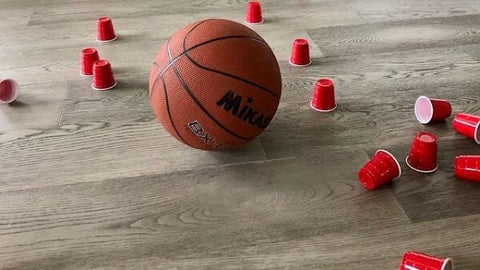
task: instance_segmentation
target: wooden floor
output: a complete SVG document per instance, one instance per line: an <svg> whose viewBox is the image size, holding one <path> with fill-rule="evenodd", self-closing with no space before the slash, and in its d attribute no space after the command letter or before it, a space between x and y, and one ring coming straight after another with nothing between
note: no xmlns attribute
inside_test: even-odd
<svg viewBox="0 0 480 270"><path fill-rule="evenodd" d="M283 94L277 115L265 132L245 148L231 152L216 153L193 150L177 142L157 123L149 106L148 77L153 57L161 45L175 30L188 23L202 18L219 17L242 22L246 1L128 0L91 1L83 0L1 0L0 5L0 78L12 77L20 83L20 98L14 105L0 105L0 269L299 269L346 270L397 269L404 250L415 250L453 258L457 269L480 269L480 185L457 180L453 175L453 157L459 154L480 154L480 145L453 132L450 119L444 124L424 127L416 121L413 112L414 101L420 95L449 99L455 112L480 113L480 0L320 0L262 1L266 23L252 27L270 44L279 60L283 77ZM392 184L374 192L363 190L355 174L377 149L387 149L400 159L404 175ZM440 169L435 174L423 175L408 169L403 162L414 134L424 129L438 136ZM90 80L79 76L79 53L86 46L96 46L101 56L111 61L119 84L113 91L99 92L90 89ZM330 114L315 113L308 105L315 80L320 77L331 77L335 80L338 109ZM291 67L288 62L291 41L299 36L310 40L313 65L307 68ZM95 42L96 19L102 15L112 16L119 39L113 43L101 44Z"/></svg>

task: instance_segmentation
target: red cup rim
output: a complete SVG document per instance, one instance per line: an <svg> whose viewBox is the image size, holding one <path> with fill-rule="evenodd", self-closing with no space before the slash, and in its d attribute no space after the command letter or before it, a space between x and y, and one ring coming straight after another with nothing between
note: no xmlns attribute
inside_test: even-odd
<svg viewBox="0 0 480 270"><path fill-rule="evenodd" d="M417 98L414 109L415 115L418 121L423 124L427 124L432 120L433 116L433 105L431 101L428 97L424 96L421 96ZM429 117L428 115L427 119L423 119L419 114L420 114L419 111L421 107L422 104L420 103L423 101L427 101L427 105L429 110Z"/></svg>
<svg viewBox="0 0 480 270"><path fill-rule="evenodd" d="M453 270L454 268L453 260L450 258L446 258L442 266L441 270ZM448 268L446 267L451 266Z"/></svg>
<svg viewBox="0 0 480 270"><path fill-rule="evenodd" d="M115 35L115 37L111 39L107 40L101 40L97 38L96 39L97 42L101 42L102 43L115 41L117 39L118 35Z"/></svg>
<svg viewBox="0 0 480 270"><path fill-rule="evenodd" d="M409 163L408 158L410 156L407 156L405 160L408 167L415 171L422 173L432 173L436 171L439 167L438 161L435 168L431 170L421 170L417 168L416 168L412 165Z"/></svg>
<svg viewBox="0 0 480 270"><path fill-rule="evenodd" d="M86 77L91 77L94 75L92 74L85 74L80 71L80 75Z"/></svg>
<svg viewBox="0 0 480 270"><path fill-rule="evenodd" d="M312 63L311 58L308 63L304 64L296 64L292 62L291 61L290 59L289 62L292 66L301 67L305 67L311 65Z"/></svg>
<svg viewBox="0 0 480 270"><path fill-rule="evenodd" d="M395 162L398 168L399 174L398 172L398 176L393 179L397 179L401 176L402 172L401 167L398 161L393 155L394 154L392 154L386 150L382 149L380 149L376 151L375 154L379 153L377 152L382 152L390 156Z"/></svg>
<svg viewBox="0 0 480 270"><path fill-rule="evenodd" d="M337 104L335 104L335 106L331 109L325 110L319 109L313 106L312 101L310 103L310 107L314 110L320 112L329 112L333 111L337 108Z"/></svg>
<svg viewBox="0 0 480 270"><path fill-rule="evenodd" d="M112 86L104 88L96 88L93 84L93 82L91 86L94 90L102 91L109 90L117 86L117 82L115 79L115 83Z"/></svg>
<svg viewBox="0 0 480 270"><path fill-rule="evenodd" d="M479 135L480 131L479 127L480 125L480 121L476 124L474 134L474 139L477 144L480 144L480 133Z"/></svg>
<svg viewBox="0 0 480 270"><path fill-rule="evenodd" d="M245 23L250 24L260 24L264 23L264 19L262 17L262 20L258 22L248 22L245 18L244 22L245 20Z"/></svg>

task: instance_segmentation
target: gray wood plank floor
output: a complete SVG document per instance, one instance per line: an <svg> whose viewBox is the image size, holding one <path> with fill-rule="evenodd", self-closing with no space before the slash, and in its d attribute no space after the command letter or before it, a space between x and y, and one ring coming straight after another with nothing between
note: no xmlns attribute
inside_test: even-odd
<svg viewBox="0 0 480 270"><path fill-rule="evenodd" d="M410 249L453 258L457 269L480 269L480 185L457 180L453 176L453 157L459 154L480 154L480 146L452 131L451 121L433 126L423 126L416 121L412 105L419 94L451 100L454 112L480 113L480 0L326 0L262 1L266 24L252 26L270 44L279 60L283 77L283 94L277 115L265 132L245 148L230 152L214 153L191 149L177 142L157 123L149 106L148 77L152 59L161 45L175 30L192 21L210 17L225 18L242 22L246 1L126 0L93 1L81 0L1 0L0 5L0 78L12 77L20 83L21 91L18 103L0 106L0 269L359 269L397 269L403 252ZM355 173L380 148L389 150L400 159L404 173L401 178L377 191L367 192L359 184ZM112 63L119 85L112 92L91 91L89 79L78 76L80 49L92 45ZM403 162L414 134L424 129L438 136L440 169L434 174L422 175L408 169ZM315 80L320 77L331 77L335 80L338 109L328 114L315 113L308 106ZM291 41L299 36L311 41L312 67L292 68L288 63ZM95 42L95 20L102 15L112 16L119 39L115 43L99 44Z"/></svg>

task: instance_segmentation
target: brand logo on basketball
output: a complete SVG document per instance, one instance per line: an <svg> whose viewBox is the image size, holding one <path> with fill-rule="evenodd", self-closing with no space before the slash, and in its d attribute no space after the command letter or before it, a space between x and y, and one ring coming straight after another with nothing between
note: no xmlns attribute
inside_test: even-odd
<svg viewBox="0 0 480 270"><path fill-rule="evenodd" d="M223 107L226 111L231 113L238 118L254 126L264 129L268 125L272 118L265 115L266 114L261 113L253 108L252 107L253 100L252 97L247 97L246 99L239 95L236 95L232 90L228 90L224 96L216 103L218 107Z"/></svg>

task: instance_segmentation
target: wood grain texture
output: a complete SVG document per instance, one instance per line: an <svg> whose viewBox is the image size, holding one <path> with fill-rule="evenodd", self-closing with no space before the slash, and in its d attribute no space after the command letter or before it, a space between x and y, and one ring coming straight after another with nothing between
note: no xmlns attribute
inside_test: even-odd
<svg viewBox="0 0 480 270"><path fill-rule="evenodd" d="M344 270L397 269L404 250L415 250L453 258L457 269L476 270L480 268L480 186L453 178L453 158L459 154L480 154L480 148L474 141L455 133L451 126L452 117L442 124L423 126L416 121L413 112L414 100L421 95L449 99L454 113L463 112L480 114L480 6L478 0L353 0L261 1L266 23L252 26L271 46L281 66L283 90L280 106L274 119L265 132L243 149L230 152L208 152L191 149L177 142L159 125L150 108L147 88L150 68L155 53L175 30L195 20L213 17L243 22L246 1L122 0L89 1L85 0L6 0L0 2L0 78L11 77L20 82L21 92L17 103L0 106L0 269L307 269ZM403 172L402 177L374 192L366 192L358 182L356 173L378 148L389 150L399 159ZM438 137L440 170L425 176L408 169L404 162L414 134L425 129ZM114 91L100 92L90 89L91 79L79 76L79 53L86 46L96 47L101 57L111 61L118 84ZM334 79L338 107L333 113L315 113L309 106L314 83L320 76ZM299 36L309 40L313 64L305 69L288 65L291 42ZM112 16L119 39L115 43L95 43L95 20L102 15Z"/></svg>

